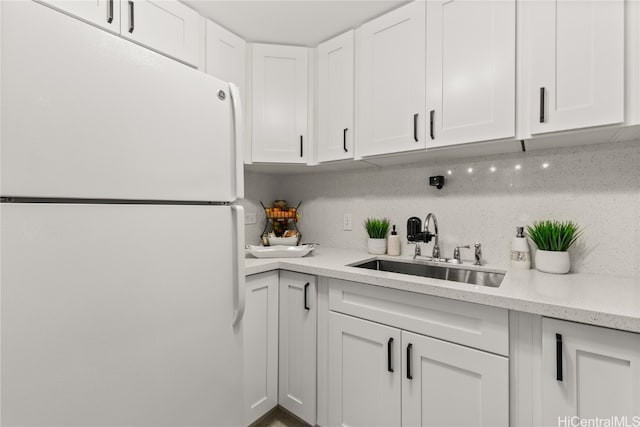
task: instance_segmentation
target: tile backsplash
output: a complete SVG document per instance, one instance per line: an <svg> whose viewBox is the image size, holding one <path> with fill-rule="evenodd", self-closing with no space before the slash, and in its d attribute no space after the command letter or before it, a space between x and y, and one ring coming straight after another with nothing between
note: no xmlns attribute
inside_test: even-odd
<svg viewBox="0 0 640 427"><path fill-rule="evenodd" d="M279 190L279 180L276 176L249 172L245 171L245 199L240 203L245 209L245 214L256 214L257 220L255 224L245 224L245 243L256 245L260 243L260 238L265 222L264 210L260 204L260 200L266 205L281 197Z"/></svg>
<svg viewBox="0 0 640 427"><path fill-rule="evenodd" d="M246 172L247 205L254 207L258 200L271 201L279 197L296 203L302 199L300 229L306 241L314 241L326 246L366 250L366 235L362 223L366 217L388 217L396 225L400 236L405 242L407 218L415 215L423 220L428 212L433 212L438 218L441 250L444 256L451 257L454 246L482 242L484 261L495 266L508 266L510 243L517 225L526 225L541 219L575 220L584 228L584 235L572 250L572 271L640 277L640 141L625 143L614 143L455 160L384 167L373 167L349 171L312 173L295 175L269 175ZM428 186L428 178L433 175L445 175L447 185L441 190ZM256 243L264 218L261 214L255 232L247 227L247 242ZM353 231L343 231L343 216L346 212L353 215ZM472 260L473 251L462 249L462 259ZM433 243L423 244L423 254L430 254ZM403 253L413 252L413 245L403 244Z"/></svg>

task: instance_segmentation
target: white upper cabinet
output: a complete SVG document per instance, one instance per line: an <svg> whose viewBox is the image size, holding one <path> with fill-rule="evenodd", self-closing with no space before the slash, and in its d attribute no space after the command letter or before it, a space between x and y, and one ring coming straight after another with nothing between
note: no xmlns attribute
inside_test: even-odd
<svg viewBox="0 0 640 427"><path fill-rule="evenodd" d="M318 160L320 162L347 159L354 157L354 49L354 31L349 31L317 46L317 64L318 92L317 96L318 116L318 138L316 143Z"/></svg>
<svg viewBox="0 0 640 427"><path fill-rule="evenodd" d="M251 161L256 162L293 163L307 163L308 57L308 48L289 46L252 44L252 125L251 129L252 143Z"/></svg>
<svg viewBox="0 0 640 427"><path fill-rule="evenodd" d="M528 2L525 17L529 44L526 48L531 56L529 66L531 71L530 84L528 88L531 133L535 134L619 123L624 122L625 82L625 5L623 0L556 0L551 1Z"/></svg>
<svg viewBox="0 0 640 427"><path fill-rule="evenodd" d="M245 96L246 86L246 42L241 38L208 19L206 25L206 53L205 72L222 80L233 83L239 88L242 95Z"/></svg>
<svg viewBox="0 0 640 427"><path fill-rule="evenodd" d="M422 149L426 148L425 116L425 1L415 1L365 24L356 31L356 44L357 106L356 155L361 156L377 155Z"/></svg>
<svg viewBox="0 0 640 427"><path fill-rule="evenodd" d="M516 18L515 0L474 1L464 0L439 1L426 1L426 47L427 55L426 72L428 129L427 147L437 147L472 142L515 137L515 64Z"/></svg>
<svg viewBox="0 0 640 427"><path fill-rule="evenodd" d="M197 68L202 43L201 18L195 11L175 0L36 0L40 3L45 4L70 15L112 32L158 52Z"/></svg>
<svg viewBox="0 0 640 427"><path fill-rule="evenodd" d="M130 0L121 2L121 35L126 38L152 49L194 66L198 66L199 53L202 45L201 22L202 18L194 11L176 0Z"/></svg>
<svg viewBox="0 0 640 427"><path fill-rule="evenodd" d="M38 0L38 2L45 4L95 25L116 33L120 33L120 0L96 0L92 1L80 0Z"/></svg>
<svg viewBox="0 0 640 427"><path fill-rule="evenodd" d="M640 334L618 331L551 319L543 318L542 327L542 425L559 425L559 421L575 416L585 419L607 419L626 416L628 425L632 423L633 417L640 415Z"/></svg>

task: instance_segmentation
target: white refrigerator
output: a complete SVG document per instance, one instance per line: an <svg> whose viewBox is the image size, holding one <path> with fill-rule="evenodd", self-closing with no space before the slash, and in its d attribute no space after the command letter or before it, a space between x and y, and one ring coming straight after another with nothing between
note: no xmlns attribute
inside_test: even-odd
<svg viewBox="0 0 640 427"><path fill-rule="evenodd" d="M235 426L243 424L242 316L244 304L244 214L234 202L243 197L242 119L237 88L35 2L1 2L0 77L1 81L0 186L0 424L4 426Z"/></svg>

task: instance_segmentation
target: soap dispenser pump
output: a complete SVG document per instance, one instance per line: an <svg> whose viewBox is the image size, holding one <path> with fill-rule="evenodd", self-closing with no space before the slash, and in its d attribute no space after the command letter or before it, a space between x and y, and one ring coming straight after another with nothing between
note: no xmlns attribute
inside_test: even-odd
<svg viewBox="0 0 640 427"><path fill-rule="evenodd" d="M395 224L393 228L390 235L388 239L388 247L387 251L388 255L396 256L400 255L400 244L401 246L400 238L397 233Z"/></svg>
<svg viewBox="0 0 640 427"><path fill-rule="evenodd" d="M512 268L525 270L531 268L531 258L530 249L526 238L524 234L524 227L516 227L517 232L516 237L513 238L511 249L511 264Z"/></svg>

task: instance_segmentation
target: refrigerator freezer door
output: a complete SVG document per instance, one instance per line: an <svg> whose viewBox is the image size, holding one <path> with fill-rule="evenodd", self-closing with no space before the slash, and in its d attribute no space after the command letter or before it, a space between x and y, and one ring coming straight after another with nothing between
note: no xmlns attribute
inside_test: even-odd
<svg viewBox="0 0 640 427"><path fill-rule="evenodd" d="M2 425L77 426L113 425L150 426L241 425L243 421L243 366L241 329L233 326L235 283L232 208L223 206L4 204L0 206L1 225L1 353Z"/></svg>
<svg viewBox="0 0 640 427"><path fill-rule="evenodd" d="M2 110L1 115L1 196L109 199L181 200L199 201L232 201L235 197L234 167L235 157L232 101L228 84L116 36L34 2L2 2L1 73Z"/></svg>

